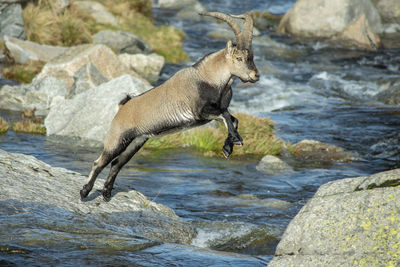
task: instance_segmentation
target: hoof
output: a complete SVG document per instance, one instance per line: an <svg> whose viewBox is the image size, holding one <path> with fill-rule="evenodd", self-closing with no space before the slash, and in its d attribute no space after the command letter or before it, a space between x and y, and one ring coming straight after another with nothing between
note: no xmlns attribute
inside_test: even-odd
<svg viewBox="0 0 400 267"><path fill-rule="evenodd" d="M232 136L232 140L231 141L234 145L243 146L243 140L240 135L235 135L237 136Z"/></svg>
<svg viewBox="0 0 400 267"><path fill-rule="evenodd" d="M87 197L91 189L90 187L89 189L87 185L85 185L81 191L80 189L80 196L81 200L82 200Z"/></svg>
<svg viewBox="0 0 400 267"><path fill-rule="evenodd" d="M238 141L233 141L233 144L239 146L243 146L244 145L242 140L236 140Z"/></svg>
<svg viewBox="0 0 400 267"><path fill-rule="evenodd" d="M103 199L105 202L109 202L111 199L111 191L104 190L102 194L103 195Z"/></svg>
<svg viewBox="0 0 400 267"><path fill-rule="evenodd" d="M223 154L225 158L229 158L233 151L233 147L230 145L225 145L222 149Z"/></svg>

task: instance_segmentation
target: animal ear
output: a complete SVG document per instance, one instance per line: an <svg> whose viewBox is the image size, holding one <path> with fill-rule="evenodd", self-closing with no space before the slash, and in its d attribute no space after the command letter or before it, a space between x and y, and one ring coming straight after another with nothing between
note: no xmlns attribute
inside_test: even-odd
<svg viewBox="0 0 400 267"><path fill-rule="evenodd" d="M233 46L231 40L228 40L226 46L226 48L227 54L231 54L232 52Z"/></svg>

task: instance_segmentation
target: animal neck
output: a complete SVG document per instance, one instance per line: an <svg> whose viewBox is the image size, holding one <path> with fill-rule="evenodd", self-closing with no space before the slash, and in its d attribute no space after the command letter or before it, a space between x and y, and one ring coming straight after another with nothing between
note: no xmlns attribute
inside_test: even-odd
<svg viewBox="0 0 400 267"><path fill-rule="evenodd" d="M212 86L220 88L224 88L229 81L231 79L232 75L228 69L225 54L225 49L216 52L209 55L202 60L197 67L199 76L206 82Z"/></svg>

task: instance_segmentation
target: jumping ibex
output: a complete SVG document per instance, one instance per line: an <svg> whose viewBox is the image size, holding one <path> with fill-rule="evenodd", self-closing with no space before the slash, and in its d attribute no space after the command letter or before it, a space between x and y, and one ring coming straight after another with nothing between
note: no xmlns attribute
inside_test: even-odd
<svg viewBox="0 0 400 267"><path fill-rule="evenodd" d="M194 127L205 124L215 119L222 120L228 129L228 136L222 149L227 158L232 152L234 145L242 145L242 139L237 132L238 121L227 111L232 97L232 91L231 87L234 77L238 77L244 82L255 82L259 80L259 73L253 61L252 41L253 21L250 15L246 14L234 16L216 12L209 12L201 15L211 16L227 22L234 32L236 37L236 46L229 40L224 49L210 54L206 56L192 66L179 71L162 84L138 96L132 98L128 96L120 102L120 107L111 124L109 132L104 145L104 149L100 156L94 163L87 183L80 192L81 199L85 198L90 192L99 173L111 162L111 168L103 190L103 197L105 201L109 201L115 179L120 170L150 138ZM244 19L243 31L233 17Z"/></svg>

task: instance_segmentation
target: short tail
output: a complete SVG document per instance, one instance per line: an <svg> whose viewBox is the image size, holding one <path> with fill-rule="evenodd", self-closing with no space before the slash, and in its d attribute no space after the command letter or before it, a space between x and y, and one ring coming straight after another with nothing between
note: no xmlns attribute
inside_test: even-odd
<svg viewBox="0 0 400 267"><path fill-rule="evenodd" d="M119 106L121 106L125 104L131 99L133 98L129 95L126 95L125 98L124 98L119 102Z"/></svg>

